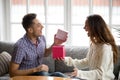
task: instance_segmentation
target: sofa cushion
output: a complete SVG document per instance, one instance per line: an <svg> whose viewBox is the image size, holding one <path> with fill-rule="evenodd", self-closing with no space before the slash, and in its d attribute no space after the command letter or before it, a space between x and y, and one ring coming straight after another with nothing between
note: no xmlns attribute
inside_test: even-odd
<svg viewBox="0 0 120 80"><path fill-rule="evenodd" d="M0 80L11 80L9 74L5 74L2 76L0 76Z"/></svg>
<svg viewBox="0 0 120 80"><path fill-rule="evenodd" d="M74 67L72 66L68 66L63 62L65 61L60 60L62 61L58 60L55 60L55 70L56 72L60 72L64 73L73 72Z"/></svg>
<svg viewBox="0 0 120 80"><path fill-rule="evenodd" d="M4 75L4 74L8 73L9 69L9 64L11 59L11 55L8 53L4 51L0 54L0 76Z"/></svg>
<svg viewBox="0 0 120 80"><path fill-rule="evenodd" d="M49 57L44 57L43 60L43 64L46 64L49 68L49 72L51 73L55 71L54 68L55 68L54 65L54 60L52 59L52 55L47 56Z"/></svg>

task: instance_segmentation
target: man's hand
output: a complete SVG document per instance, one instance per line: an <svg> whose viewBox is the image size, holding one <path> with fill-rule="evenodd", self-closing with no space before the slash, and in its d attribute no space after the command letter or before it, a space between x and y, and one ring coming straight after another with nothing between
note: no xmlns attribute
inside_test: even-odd
<svg viewBox="0 0 120 80"><path fill-rule="evenodd" d="M35 72L44 71L48 72L49 70L48 66L44 64L41 65L37 67L37 71Z"/></svg>
<svg viewBox="0 0 120 80"><path fill-rule="evenodd" d="M65 42L66 42L67 38L67 36L65 40L61 40L56 38L56 34L54 37L54 45L59 45Z"/></svg>

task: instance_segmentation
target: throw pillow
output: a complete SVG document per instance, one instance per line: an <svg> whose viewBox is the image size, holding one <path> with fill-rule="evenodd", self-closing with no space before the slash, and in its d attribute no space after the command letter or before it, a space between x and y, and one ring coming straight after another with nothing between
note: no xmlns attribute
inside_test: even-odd
<svg viewBox="0 0 120 80"><path fill-rule="evenodd" d="M66 73L69 72L73 72L74 67L72 66L68 66L63 62L65 61L55 60L55 71L58 72Z"/></svg>
<svg viewBox="0 0 120 80"><path fill-rule="evenodd" d="M8 73L9 69L9 64L11 59L11 55L8 53L4 51L1 53L0 54L0 76L5 75L3 74Z"/></svg>

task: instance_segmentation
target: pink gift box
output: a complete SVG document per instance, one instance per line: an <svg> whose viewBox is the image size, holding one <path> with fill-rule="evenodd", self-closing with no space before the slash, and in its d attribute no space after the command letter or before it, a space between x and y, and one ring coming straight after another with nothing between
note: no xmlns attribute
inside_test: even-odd
<svg viewBox="0 0 120 80"><path fill-rule="evenodd" d="M66 40L68 33L69 32L59 29L58 30L56 35L56 39L57 38L61 40Z"/></svg>
<svg viewBox="0 0 120 80"><path fill-rule="evenodd" d="M63 58L64 60L65 54L65 49L63 45L56 45L58 46L53 46L52 49L52 55L53 59L59 58Z"/></svg>

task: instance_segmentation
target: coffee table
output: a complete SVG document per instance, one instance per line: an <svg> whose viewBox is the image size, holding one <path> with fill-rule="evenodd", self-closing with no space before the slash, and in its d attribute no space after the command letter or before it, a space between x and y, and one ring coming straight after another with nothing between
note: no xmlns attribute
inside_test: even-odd
<svg viewBox="0 0 120 80"><path fill-rule="evenodd" d="M45 76L16 76L14 77L13 77L9 80L77 80L79 79L75 79L67 78L57 77Z"/></svg>

